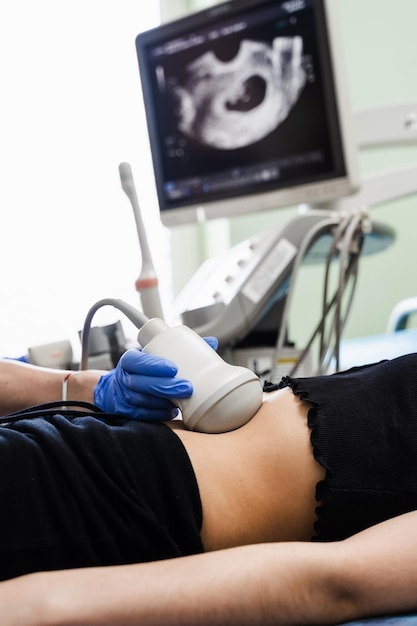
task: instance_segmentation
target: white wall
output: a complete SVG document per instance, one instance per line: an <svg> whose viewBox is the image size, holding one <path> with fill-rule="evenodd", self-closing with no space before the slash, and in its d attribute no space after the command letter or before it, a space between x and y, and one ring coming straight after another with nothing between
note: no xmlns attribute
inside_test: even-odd
<svg viewBox="0 0 417 626"><path fill-rule="evenodd" d="M416 26L417 20L417 3L413 0L398 0L394 4L388 0L338 0L352 105L354 109L393 104L403 101L417 103L417 85L416 74L417 52ZM417 294L417 250L415 234L417 230L417 195L378 207L373 210L373 217L393 227L396 232L395 243L383 253L363 259L355 301L346 331L347 336L361 336L384 332L391 309L400 299ZM364 151L360 154L361 170L365 173L409 163L417 163L417 146Z"/></svg>
<svg viewBox="0 0 417 626"><path fill-rule="evenodd" d="M415 26L417 22L417 3L413 0L397 0L396 4L388 0L337 0L340 18L351 104L354 111L362 108L375 107L411 101L417 104L417 84L415 73L417 58L417 40L415 36ZM372 218L395 229L396 237L394 243L384 252L362 258L354 301L345 331L345 338L373 335L385 332L389 315L393 307L399 300L417 294L417 250L415 234L417 230L417 194L412 196L372 208ZM405 147L395 147L359 151L359 156L362 175L372 172L411 163L417 164L417 145ZM293 311L293 331L296 338L303 335L306 324L304 310L307 303L314 303L321 285L322 273L319 268L306 268L299 285L299 296Z"/></svg>
<svg viewBox="0 0 417 626"><path fill-rule="evenodd" d="M144 3L139 0L14 0L1 5L0 15L1 102L0 107L0 286L1 300L0 355L14 356L24 353L28 346L68 338L78 343L76 335L90 306L102 297L120 297L136 305L139 301L134 286L140 267L140 256L132 210L120 185L118 166L121 161L131 162L146 220L153 221L156 213L151 166L144 122L134 41L138 32L156 24L159 19L159 2ZM111 322L120 316L111 308L97 315L97 323ZM158 233L155 248L162 248Z"/></svg>

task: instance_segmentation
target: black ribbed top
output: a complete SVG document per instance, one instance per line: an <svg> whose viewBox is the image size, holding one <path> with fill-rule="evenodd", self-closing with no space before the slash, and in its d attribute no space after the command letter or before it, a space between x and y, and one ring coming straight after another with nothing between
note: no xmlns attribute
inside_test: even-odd
<svg viewBox="0 0 417 626"><path fill-rule="evenodd" d="M379 522L417 508L417 355L413 354L372 365L354 368L344 373L308 378L284 378L279 387L290 386L296 394L313 404L309 412L309 424L312 429L312 441L315 457L326 470L326 478L317 485L317 498L321 504L318 509L317 540L336 540L344 538Z"/></svg>
<svg viewBox="0 0 417 626"><path fill-rule="evenodd" d="M0 429L0 578L5 579L33 571L78 567L123 564L174 557L203 551L200 533L202 518L201 503L195 477L187 454L180 440L166 425L91 416L70 417L58 414L43 418L22 419Z"/></svg>

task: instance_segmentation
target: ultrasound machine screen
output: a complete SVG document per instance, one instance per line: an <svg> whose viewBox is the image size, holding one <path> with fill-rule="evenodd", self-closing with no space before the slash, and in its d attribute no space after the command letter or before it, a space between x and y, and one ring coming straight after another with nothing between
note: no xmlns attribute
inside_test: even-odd
<svg viewBox="0 0 417 626"><path fill-rule="evenodd" d="M358 186L354 135L352 131L333 11L334 0L233 0L137 35L136 45L162 222L170 226L207 218L229 216L301 203L314 204L325 203L353 192Z"/></svg>

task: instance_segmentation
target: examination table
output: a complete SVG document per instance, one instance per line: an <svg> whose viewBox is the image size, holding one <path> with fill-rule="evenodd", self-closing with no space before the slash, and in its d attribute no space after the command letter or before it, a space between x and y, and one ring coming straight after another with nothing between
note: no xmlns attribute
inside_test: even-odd
<svg viewBox="0 0 417 626"><path fill-rule="evenodd" d="M354 621L343 624L343 626L411 626L417 626L417 613L400 616L391 616L379 618L371 618L362 620Z"/></svg>

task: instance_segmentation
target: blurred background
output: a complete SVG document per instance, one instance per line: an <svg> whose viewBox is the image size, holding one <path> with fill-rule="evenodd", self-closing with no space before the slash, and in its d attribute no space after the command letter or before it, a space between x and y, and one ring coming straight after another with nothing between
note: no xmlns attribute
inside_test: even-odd
<svg viewBox="0 0 417 626"><path fill-rule="evenodd" d="M159 221L134 42L137 34L160 23L216 3L179 0L149 0L146 5L138 0L63 0L57 3L52 0L15 0L0 8L0 48L2 88L0 111L0 279L1 299L0 354L13 357L25 353L28 346L65 339L78 341L77 334L92 303L104 297L121 298L134 305L140 304L134 285L142 264L132 210L120 186L118 164L124 160L131 164L161 285L163 305L168 312L173 299L204 259L294 214L294 208L210 223L165 229ZM352 110L417 100L417 83L415 79L417 3L413 0L335 0L339 10ZM384 332L390 311L397 301L417 294L416 196L375 208L372 216L396 229L396 240L386 251L362 259L354 302L344 336L357 337ZM303 268L291 324L293 339L304 338L306 303L313 300L323 275L320 266ZM360 151L361 173L367 172L417 160L417 148L410 146ZM120 317L116 311L104 309L97 316L97 322L109 323ZM134 337L136 332L126 324L126 333Z"/></svg>

